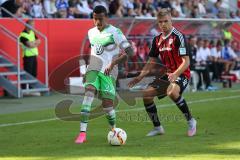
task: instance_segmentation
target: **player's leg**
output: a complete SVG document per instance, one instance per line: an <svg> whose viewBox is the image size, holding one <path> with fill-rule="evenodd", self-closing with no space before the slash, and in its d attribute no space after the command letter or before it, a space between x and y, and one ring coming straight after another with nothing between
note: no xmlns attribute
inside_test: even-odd
<svg viewBox="0 0 240 160"><path fill-rule="evenodd" d="M110 126L111 130L113 128L115 128L116 124L116 115L114 107L114 101L116 97L116 80L110 76L107 76L103 74L101 74L100 77L100 82L101 84L100 89L100 93L99 93L102 98L102 102L103 110L106 114L106 117Z"/></svg>
<svg viewBox="0 0 240 160"><path fill-rule="evenodd" d="M89 120L90 112L93 100L94 100L95 91L99 89L98 74L96 71L90 71L84 76L86 76L85 78L86 82L84 84L85 88L85 92L81 108L80 119L80 133L75 141L75 143L79 143L78 144L82 143L86 141L86 134L88 122Z"/></svg>
<svg viewBox="0 0 240 160"><path fill-rule="evenodd" d="M156 106L154 102L154 98L155 96L159 96L159 93L156 88L149 86L148 88L143 91L143 101L146 111L147 112L149 117L153 124L154 128L154 129L147 134L147 136L152 136L164 134L164 130L160 122L158 115Z"/></svg>
<svg viewBox="0 0 240 160"><path fill-rule="evenodd" d="M153 82L149 84L149 86L143 93L143 99L145 108L150 118L153 123L154 127L155 128L146 135L149 136L153 136L161 134L164 134L164 130L161 124L157 113L157 109L155 104L153 100L155 96L157 96L159 100L160 99L164 98L166 95L167 89L169 85L166 74L161 77L155 77L154 81Z"/></svg>
<svg viewBox="0 0 240 160"><path fill-rule="evenodd" d="M116 115L114 107L114 104L112 99L103 98L102 101L103 110L106 114L106 118L107 118L110 128L111 129L116 127Z"/></svg>
<svg viewBox="0 0 240 160"><path fill-rule="evenodd" d="M184 115L186 119L188 122L189 127L188 132L188 136L192 136L196 134L196 121L192 116L188 106L185 100L182 96L182 93L187 86L188 82L188 81L184 76L180 76L175 82L170 84L167 90L167 94L175 103Z"/></svg>

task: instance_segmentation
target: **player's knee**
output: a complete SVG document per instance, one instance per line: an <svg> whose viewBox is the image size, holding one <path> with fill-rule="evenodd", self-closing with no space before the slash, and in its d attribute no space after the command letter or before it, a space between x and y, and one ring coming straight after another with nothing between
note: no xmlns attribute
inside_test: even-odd
<svg viewBox="0 0 240 160"><path fill-rule="evenodd" d="M111 99L107 100L103 100L102 102L102 106L105 108L113 107L114 103L113 100L109 100Z"/></svg>
<svg viewBox="0 0 240 160"><path fill-rule="evenodd" d="M175 90L171 90L167 92L167 95L173 100L178 98L180 94L179 93L179 92Z"/></svg>
<svg viewBox="0 0 240 160"><path fill-rule="evenodd" d="M96 90L94 86L90 85L87 85L85 88L85 92L91 92L95 93Z"/></svg>
<svg viewBox="0 0 240 160"><path fill-rule="evenodd" d="M144 104L149 104L153 103L153 98L151 97L144 97L143 100Z"/></svg>

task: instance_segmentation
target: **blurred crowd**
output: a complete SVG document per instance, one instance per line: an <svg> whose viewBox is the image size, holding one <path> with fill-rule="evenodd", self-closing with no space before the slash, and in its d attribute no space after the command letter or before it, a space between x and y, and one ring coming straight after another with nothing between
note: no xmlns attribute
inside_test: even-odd
<svg viewBox="0 0 240 160"><path fill-rule="evenodd" d="M207 39L203 39L195 36L190 36L188 40L189 47L190 61L190 70L198 74L199 80L195 88L197 90L206 90L204 89L210 90L214 89L212 85L212 82L222 82L223 80L223 76L230 75L231 75L231 71L240 69L240 54L239 43L236 41L232 41L229 39L215 39L211 40ZM205 88L202 87L203 82L205 84Z"/></svg>
<svg viewBox="0 0 240 160"><path fill-rule="evenodd" d="M186 38L187 40L188 48L190 59L190 64L191 74L196 74L198 78L196 85L194 88L195 91L200 90L213 90L217 89L212 85L212 82L222 82L223 80L222 75L231 75L231 71L240 70L240 47L239 43L235 40L230 39L226 38L216 39L207 39L203 37L199 37L191 35ZM121 76L127 76L131 77L132 76L136 76L141 69L143 64L147 62L150 45L151 47L150 41L143 41L136 39L132 39L132 44L134 48L135 53L133 57L131 57L130 62L126 63L124 67L128 71L125 73L123 72Z"/></svg>
<svg viewBox="0 0 240 160"><path fill-rule="evenodd" d="M17 10L16 15L24 18L28 17L37 18L71 18L69 19L78 18L90 18L92 13L93 8L97 5L103 5L108 9L110 17L155 17L157 12L161 8L167 8L171 9L172 15L173 17L188 18L227 18L240 19L240 11L238 8L238 1L234 0L15 0L19 7ZM12 1L10 0L0 0L0 4L3 4L7 1Z"/></svg>

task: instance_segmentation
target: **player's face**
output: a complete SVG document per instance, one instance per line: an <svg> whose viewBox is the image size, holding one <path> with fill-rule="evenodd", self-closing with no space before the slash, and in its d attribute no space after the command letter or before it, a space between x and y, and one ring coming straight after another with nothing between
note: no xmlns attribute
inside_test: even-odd
<svg viewBox="0 0 240 160"><path fill-rule="evenodd" d="M104 29L107 24L107 16L103 13L98 14L94 13L93 14L93 18L94 24L100 31Z"/></svg>
<svg viewBox="0 0 240 160"><path fill-rule="evenodd" d="M157 19L159 27L162 31L162 32L167 33L169 33L170 32L172 28L172 24L171 17L168 15L160 17L157 18Z"/></svg>

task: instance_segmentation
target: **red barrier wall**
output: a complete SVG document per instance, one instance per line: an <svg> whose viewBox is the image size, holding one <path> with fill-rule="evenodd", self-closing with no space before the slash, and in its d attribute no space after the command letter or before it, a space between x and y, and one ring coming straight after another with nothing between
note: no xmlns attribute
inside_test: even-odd
<svg viewBox="0 0 240 160"><path fill-rule="evenodd" d="M49 66L49 72L50 78L53 77L50 81L50 86L55 89L62 90L64 78L73 72L77 70L78 66L78 60L83 40L86 38L88 29L94 26L92 20L81 20L41 19L35 19L35 28L47 36L48 40ZM0 48L7 52L14 57L18 56L17 55L16 44L11 41L7 36L0 32ZM24 27L21 23L14 19L0 19L0 25L4 26L14 33L18 35L22 31ZM152 25L152 21L143 21L135 23L139 24L133 27L130 33L132 35L141 34L146 32L150 29ZM130 26L131 26L132 20L119 21L120 20L114 20L115 25L121 28L125 33ZM39 65L38 66L38 78L42 81L44 81L44 63L38 58ZM187 27L183 27L184 30L180 30L186 34L196 34L196 26L191 27ZM173 24L178 28L181 28L187 22L178 22ZM40 47L40 55L44 56L43 55L44 51L44 47L43 42ZM239 28L238 24L234 25L234 28ZM239 39L239 35L235 37Z"/></svg>
<svg viewBox="0 0 240 160"><path fill-rule="evenodd" d="M48 37L48 44L49 66L49 75L60 65L75 56L77 56L80 54L80 50L83 39L86 37L88 29L93 26L92 20L62 20L56 19L52 20L46 19L35 19L35 28ZM17 56L16 44L5 35L1 31L0 36L0 48L7 52L12 56L15 57ZM12 19L0 19L0 24L9 29L9 30L17 35L24 29L24 25L16 20ZM38 78L42 81L44 81L44 63L38 58L39 65L38 66ZM41 37L42 43L39 48L40 52L40 56L44 54L44 49L43 40Z"/></svg>

